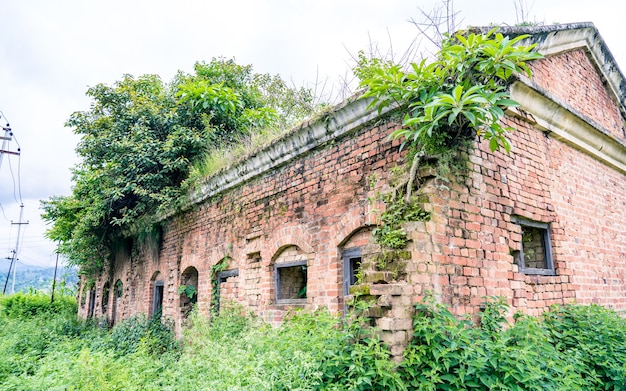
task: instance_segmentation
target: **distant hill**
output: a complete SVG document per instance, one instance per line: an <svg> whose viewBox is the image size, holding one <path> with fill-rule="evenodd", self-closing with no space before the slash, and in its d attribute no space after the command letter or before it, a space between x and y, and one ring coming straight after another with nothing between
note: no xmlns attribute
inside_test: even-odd
<svg viewBox="0 0 626 391"><path fill-rule="evenodd" d="M34 290L50 292L52 287L52 282L54 275L54 267L48 267L32 265L18 264L15 275L15 292L22 291L28 292L32 289ZM78 279L77 273L77 269L72 267L64 267L60 266L57 271L57 290L62 286L75 291ZM9 267L9 262L0 262L0 294L4 288L7 276L7 272ZM8 281L6 293L10 293L13 281L13 274L11 271L11 275Z"/></svg>

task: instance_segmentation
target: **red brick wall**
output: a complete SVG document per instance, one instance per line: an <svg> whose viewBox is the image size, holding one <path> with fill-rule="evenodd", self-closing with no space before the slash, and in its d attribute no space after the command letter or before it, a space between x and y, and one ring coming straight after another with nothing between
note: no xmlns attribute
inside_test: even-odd
<svg viewBox="0 0 626 391"><path fill-rule="evenodd" d="M406 333L411 305L428 290L435 291L443 302L450 304L456 314L476 313L487 295L506 296L513 309L536 315L550 304L577 301L584 303L594 302L626 310L626 175L536 129L532 122L509 117L505 122L519 130L511 134L512 154L492 153L485 143L478 142L469 153L466 171L449 182L429 178L420 189L430 199L426 207L433 214L429 222L408 224L410 260L406 267L406 279L386 288L376 285L371 291L389 306L389 317L380 319L382 329ZM324 145L244 184L203 202L166 222L161 243L135 243L134 251L119 253L113 269L97 281L96 316L104 315L99 307L102 284L120 279L125 289L116 314L118 319L140 312L151 314L155 280L164 280L163 315L175 319L178 328L183 320L180 295L181 273L191 266L198 271L198 307L208 314L212 291L211 267L227 256L230 268L239 272L222 284L220 301L236 300L273 324L281 321L288 310L295 307L315 308L325 306L334 311L344 310L341 249L360 246L373 248L369 228L378 221L375 212L382 206L371 201L377 191L388 189L389 173L405 156L387 137L395 125L384 120L382 124L370 125ZM619 136L619 122L623 120L586 56L581 50L539 61L533 66L538 75L535 81L570 106ZM549 224L556 276L522 274L514 261L514 252L520 249L521 227L512 220L512 215ZM281 262L286 250L307 261L307 296L303 301L276 303L274 263ZM86 316L89 299L79 312ZM375 188L370 188L373 173L377 179ZM570 82L555 84L569 77Z"/></svg>
<svg viewBox="0 0 626 391"><path fill-rule="evenodd" d="M616 138L626 141L626 132L624 128L624 119L620 113L615 102L615 98L609 93L594 64L589 58L589 54L583 48L547 57L547 58L532 62L530 66L533 72L533 81L541 88L569 105L577 112L597 123Z"/></svg>
<svg viewBox="0 0 626 391"><path fill-rule="evenodd" d="M395 125L384 123L379 126L370 126L313 152L227 193L203 203L189 211L168 221L163 232L163 241L157 254L158 245L137 245L139 252L132 257L119 255L113 271L115 278L122 278L125 288L125 316L138 312L151 313L154 279L165 280L163 308L164 316L178 319L180 300L177 290L181 283L180 274L191 265L198 270L198 306L207 314L211 297L210 268L225 256L231 257L228 269L239 268L239 274L222 286L221 302L232 299L249 307L270 322L278 322L290 308L303 306L313 308L324 306L336 311L343 309L341 248L348 241L363 241L362 234L352 235L375 222L376 216L371 212L378 207L368 200L377 189L370 189L369 177L373 174L380 179L379 186L383 186L390 170L404 155L398 151L398 143L389 141L387 136ZM277 304L274 286L274 262L287 247L295 248L308 259L308 275L307 296L303 304ZM100 277L97 287L108 279L108 275ZM96 316L103 316L96 305Z"/></svg>

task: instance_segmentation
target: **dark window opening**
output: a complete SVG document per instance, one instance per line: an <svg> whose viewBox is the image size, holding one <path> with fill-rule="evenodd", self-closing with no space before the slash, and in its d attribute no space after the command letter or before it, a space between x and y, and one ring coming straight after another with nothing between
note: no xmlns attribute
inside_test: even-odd
<svg viewBox="0 0 626 391"><path fill-rule="evenodd" d="M96 293L95 289L91 289L89 292L90 297L89 301L89 305L88 318L92 318L94 316L95 306L96 297Z"/></svg>
<svg viewBox="0 0 626 391"><path fill-rule="evenodd" d="M114 286L115 297L117 298L121 298L123 294L123 283L120 281L122 280L117 280Z"/></svg>
<svg viewBox="0 0 626 391"><path fill-rule="evenodd" d="M114 286L113 305L112 311L111 326L115 325L117 319L118 305L121 298L123 294L123 283L118 279L115 284Z"/></svg>
<svg viewBox="0 0 626 391"><path fill-rule="evenodd" d="M361 270L361 263L362 261L360 248L345 249L342 255L343 261L343 267L344 295L349 295L349 290L351 286L355 285L358 281L359 274Z"/></svg>
<svg viewBox="0 0 626 391"><path fill-rule="evenodd" d="M83 291L80 298L80 304L81 308L84 308L86 303L86 296L87 294L85 290L83 290Z"/></svg>
<svg viewBox="0 0 626 391"><path fill-rule="evenodd" d="M301 261L298 261L280 264L275 264L275 270L276 298L278 303L283 303L291 301L301 302L306 300L307 296L307 263L306 259Z"/></svg>
<svg viewBox="0 0 626 391"><path fill-rule="evenodd" d="M108 307L109 299L110 287L109 289L109 284L107 281L104 286L102 292L102 298L101 302L102 314L106 315Z"/></svg>
<svg viewBox="0 0 626 391"><path fill-rule="evenodd" d="M226 283L229 278L234 277L238 277L239 273L238 269L230 269L232 270L227 270L217 273L217 285L215 295L216 293L215 307L218 312L220 308L220 293L222 288L222 284Z"/></svg>
<svg viewBox="0 0 626 391"><path fill-rule="evenodd" d="M256 253L251 253L247 255L247 261L249 264L261 262L261 256L259 252L254 252Z"/></svg>
<svg viewBox="0 0 626 391"><path fill-rule="evenodd" d="M163 302L164 282L160 280L155 282L154 288L154 292L152 310L152 316L159 319L161 318L162 308Z"/></svg>
<svg viewBox="0 0 626 391"><path fill-rule="evenodd" d="M519 267L520 272L527 274L546 275L556 275L551 250L551 243L549 231L549 224L537 222L517 217L511 220L521 226L521 233L522 237L520 250L513 253L515 262Z"/></svg>

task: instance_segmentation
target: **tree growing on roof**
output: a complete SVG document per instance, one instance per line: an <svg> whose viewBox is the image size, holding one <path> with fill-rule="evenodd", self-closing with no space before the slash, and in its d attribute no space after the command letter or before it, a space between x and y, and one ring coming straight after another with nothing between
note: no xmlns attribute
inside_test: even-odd
<svg viewBox="0 0 626 391"><path fill-rule="evenodd" d="M439 157L478 136L488 141L492 151L502 148L508 153L511 147L506 135L512 128L502 126L500 121L508 108L515 107L519 104L510 98L508 87L517 72L532 77L527 61L542 58L541 54L532 51L534 46L524 46L519 43L528 36L522 35L511 39L501 34L495 28L485 34L473 32L458 33L443 40L441 48L433 61L424 60L410 64L408 71L403 66L378 58L370 58L361 53L355 71L360 81L360 86L366 88L363 98L372 98L372 104L380 111L387 107L398 106L402 117L402 128L392 133L391 137L403 139L402 147L409 146L414 150L414 156L409 183L407 187L407 200L410 196L414 175L423 157Z"/></svg>

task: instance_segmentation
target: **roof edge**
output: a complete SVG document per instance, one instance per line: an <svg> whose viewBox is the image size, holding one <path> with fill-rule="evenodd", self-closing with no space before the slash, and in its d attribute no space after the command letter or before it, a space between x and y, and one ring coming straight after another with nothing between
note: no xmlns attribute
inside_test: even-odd
<svg viewBox="0 0 626 391"><path fill-rule="evenodd" d="M626 78L616 62L614 57L598 30L592 22L581 22L553 25L531 26L500 26L498 32L509 36L530 35L523 43L524 45L536 44L535 50L543 55L548 56L583 48L590 54L603 79L606 83L616 102L623 117L626 118ZM493 27L473 27L469 30L475 29L485 33L491 30Z"/></svg>

